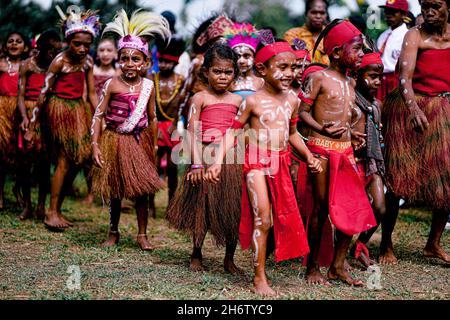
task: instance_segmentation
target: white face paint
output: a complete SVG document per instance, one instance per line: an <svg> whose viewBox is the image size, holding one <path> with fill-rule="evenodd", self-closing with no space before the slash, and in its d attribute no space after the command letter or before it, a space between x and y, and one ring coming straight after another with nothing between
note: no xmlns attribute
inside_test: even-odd
<svg viewBox="0 0 450 320"><path fill-rule="evenodd" d="M278 70L276 70L273 75L273 78L277 80L281 79L283 76L283 74Z"/></svg>
<svg viewBox="0 0 450 320"><path fill-rule="evenodd" d="M247 46L245 45L238 45L233 49L237 55L238 57L238 61L237 61L240 72L243 74L247 73L253 67L254 61L254 55L253 51Z"/></svg>

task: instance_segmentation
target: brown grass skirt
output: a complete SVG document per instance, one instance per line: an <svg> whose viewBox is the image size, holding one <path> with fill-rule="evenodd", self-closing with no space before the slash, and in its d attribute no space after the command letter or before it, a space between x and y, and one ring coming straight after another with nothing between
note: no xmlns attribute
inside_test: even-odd
<svg viewBox="0 0 450 320"><path fill-rule="evenodd" d="M198 247L200 246L198 235L204 234L209 230L214 237L217 245L225 245L230 242L238 240L241 211L242 184L243 182L242 169L242 165L236 164L223 164L219 182L215 184L205 182L198 186L193 186L190 182L186 180L186 176L190 169L189 166L185 172L182 181L178 186L174 197L169 204L166 217L171 225L179 230L188 232L198 240L194 245Z"/></svg>
<svg viewBox="0 0 450 320"><path fill-rule="evenodd" d="M90 104L80 99L64 99L53 96L49 100L47 107L47 119L50 132L50 141L54 155L58 156L63 153L73 164L81 165L91 158L90 129L92 117Z"/></svg>
<svg viewBox="0 0 450 320"><path fill-rule="evenodd" d="M385 142L385 159L387 175L386 174L387 185L399 196L409 200L426 204L432 208L450 210L449 192L450 174L450 106L449 97L431 97L416 95L416 100L419 107L425 114L429 123L429 127L424 134L420 134L413 130L410 123L409 112L402 99L397 88L386 98L383 108L383 119Z"/></svg>
<svg viewBox="0 0 450 320"><path fill-rule="evenodd" d="M17 101L17 97L9 96L0 96L0 157L8 162L12 162L14 158L14 151L17 144L17 141L15 133L16 126L15 124L16 118L15 120Z"/></svg>
<svg viewBox="0 0 450 320"><path fill-rule="evenodd" d="M106 128L101 137L100 146L104 162L103 168L93 166L92 170L93 180L92 191L108 199L115 198L133 198L144 195L154 193L162 187L162 183L159 178L156 169L149 156L142 140L138 143L133 135L124 134L120 134Z"/></svg>
<svg viewBox="0 0 450 320"><path fill-rule="evenodd" d="M156 161L155 159L155 155L154 140L152 131L150 127L146 127L140 134L142 146L149 157L151 161L154 165Z"/></svg>
<svg viewBox="0 0 450 320"><path fill-rule="evenodd" d="M43 128L45 127L41 125L41 121L40 119L36 121L35 128L36 134L33 145L28 145L24 139L23 142L23 153L28 154L33 154L45 152L45 142ZM28 119L31 120L33 116L33 111L38 101L25 100L25 106L26 110Z"/></svg>

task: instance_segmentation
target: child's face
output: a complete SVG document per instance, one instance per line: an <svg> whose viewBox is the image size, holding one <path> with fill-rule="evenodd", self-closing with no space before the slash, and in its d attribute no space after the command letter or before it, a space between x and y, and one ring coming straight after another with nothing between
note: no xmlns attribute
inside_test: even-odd
<svg viewBox="0 0 450 320"><path fill-rule="evenodd" d="M383 72L383 66L378 64L374 65L368 65L357 80L358 82L358 87L363 88L369 92L372 97L376 97L377 91L381 85L381 79Z"/></svg>
<svg viewBox="0 0 450 320"><path fill-rule="evenodd" d="M26 49L25 43L22 37L18 34L11 34L8 39L6 44L6 48L7 52L10 57L18 57L22 55L27 48Z"/></svg>
<svg viewBox="0 0 450 320"><path fill-rule="evenodd" d="M122 49L119 53L119 64L124 76L129 79L133 79L139 76L143 70L145 70L148 60L142 52L138 50L132 49Z"/></svg>
<svg viewBox="0 0 450 320"><path fill-rule="evenodd" d="M232 60L218 59L213 59L212 66L205 72L205 76L208 80L208 83L211 88L218 92L223 92L227 90L233 81L235 77L235 73Z"/></svg>
<svg viewBox="0 0 450 320"><path fill-rule="evenodd" d="M239 46L237 46L233 49L236 54L237 54L238 58L238 67L241 73L245 73L250 70L253 66L254 60L254 54L252 50L246 46L242 45Z"/></svg>
<svg viewBox="0 0 450 320"><path fill-rule="evenodd" d="M168 60L164 59L158 59L158 66L161 72L164 73L168 73L172 72L176 65L177 64L173 61Z"/></svg>
<svg viewBox="0 0 450 320"><path fill-rule="evenodd" d="M340 62L348 68L354 70L358 69L361 63L362 59L364 55L362 48L363 48L363 41L361 36L357 36L349 42L345 44L342 48L341 53Z"/></svg>
<svg viewBox="0 0 450 320"><path fill-rule="evenodd" d="M82 32L84 33L79 32L79 33L74 34L73 38L70 40L69 45L69 50L75 58L79 59L80 60L84 59L87 55L92 44L93 38L91 34Z"/></svg>
<svg viewBox="0 0 450 320"><path fill-rule="evenodd" d="M102 41L99 45L97 49L97 54L99 58L101 64L106 66L110 65L113 61L113 60L117 58L117 51L114 44L110 41L108 40L106 41Z"/></svg>
<svg viewBox="0 0 450 320"><path fill-rule="evenodd" d="M270 59L269 66L265 68L265 72L263 74L264 80L276 90L288 90L293 79L295 74L296 62L296 57L294 53L287 52L283 52L278 54Z"/></svg>
<svg viewBox="0 0 450 320"><path fill-rule="evenodd" d="M295 80L297 83L301 83L302 76L305 69L310 63L309 61L302 59L297 59L296 62L296 64L294 76Z"/></svg>

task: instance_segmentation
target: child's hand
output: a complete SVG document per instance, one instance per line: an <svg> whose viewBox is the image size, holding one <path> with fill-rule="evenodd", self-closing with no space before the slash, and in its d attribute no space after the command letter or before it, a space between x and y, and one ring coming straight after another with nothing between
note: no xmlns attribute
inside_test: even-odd
<svg viewBox="0 0 450 320"><path fill-rule="evenodd" d="M187 181L191 181L192 185L195 186L201 184L204 179L204 169L202 168L199 168L195 169L191 169L191 170L187 175Z"/></svg>
<svg viewBox="0 0 450 320"><path fill-rule="evenodd" d="M99 146L98 148L98 144L93 144L93 154L94 164L100 167L101 168L103 168L103 164L104 164L103 158Z"/></svg>
<svg viewBox="0 0 450 320"><path fill-rule="evenodd" d="M321 165L321 161L313 156L311 155L307 160L307 164L312 173L319 173L323 171L323 169Z"/></svg>
<svg viewBox="0 0 450 320"><path fill-rule="evenodd" d="M321 132L323 134L329 137L336 138L338 138L347 131L347 127L333 127L335 123L335 122L332 121L323 125Z"/></svg>
<svg viewBox="0 0 450 320"><path fill-rule="evenodd" d="M351 130L352 143L353 145L355 150L357 151L366 146L366 140L365 138L367 135L363 133L356 131Z"/></svg>
<svg viewBox="0 0 450 320"><path fill-rule="evenodd" d="M205 180L209 182L216 183L220 181L220 178L219 178L221 170L221 165L219 164L213 164L207 169L205 177Z"/></svg>
<svg viewBox="0 0 450 320"><path fill-rule="evenodd" d="M24 116L22 121L20 125L21 130L25 132L29 130L28 129L30 121L29 121L28 117Z"/></svg>

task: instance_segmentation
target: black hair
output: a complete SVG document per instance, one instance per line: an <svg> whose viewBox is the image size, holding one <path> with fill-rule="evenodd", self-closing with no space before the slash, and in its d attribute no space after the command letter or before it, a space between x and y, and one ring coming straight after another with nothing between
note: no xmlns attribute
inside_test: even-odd
<svg viewBox="0 0 450 320"><path fill-rule="evenodd" d="M237 62L238 58L235 52L226 44L217 43L212 45L206 52L204 57L204 61L202 66L199 71L198 76L203 82L208 83L208 79L204 76L204 72L206 72L213 64L214 59L218 59L231 60L233 64L234 74L234 80L239 76L239 70Z"/></svg>
<svg viewBox="0 0 450 320"><path fill-rule="evenodd" d="M329 35L328 34L331 30L333 28L345 20L339 19L335 19L327 25L326 26L321 32L318 37L316 41L313 49L312 56L315 56L315 51L316 51L319 44L325 36ZM331 56L329 56L329 57L331 61Z"/></svg>
<svg viewBox="0 0 450 320"><path fill-rule="evenodd" d="M321 2L325 3L326 8L325 9L328 17L328 9L329 5L328 0L306 0L305 3L305 8L304 15L306 16L311 9L312 6L315 1L323 1Z"/></svg>
<svg viewBox="0 0 450 320"><path fill-rule="evenodd" d="M27 36L26 36L22 33L18 31L10 31L5 38L4 42L2 48L3 46L4 53L7 54L7 52L6 45L10 37L15 34L19 35L22 39L24 43L25 49L26 50L22 53L21 58L23 60L29 57L29 52L31 49L31 45L29 40Z"/></svg>
<svg viewBox="0 0 450 320"><path fill-rule="evenodd" d="M356 28L360 30L362 34L366 34L367 27L366 22L362 16L358 15L354 14L356 15L351 15L349 18L349 20Z"/></svg>
<svg viewBox="0 0 450 320"><path fill-rule="evenodd" d="M60 34L56 31L52 29L48 29L41 33L41 34L36 42L37 49L44 50L44 51L50 48L51 46L51 40L55 41L60 42L61 40Z"/></svg>
<svg viewBox="0 0 450 320"><path fill-rule="evenodd" d="M202 45L197 44L197 39L206 31L211 24L218 16L218 14L214 13L211 17L201 23L198 27L194 33L192 40L192 51L196 54L200 54L204 53L208 49L209 43L206 43Z"/></svg>
<svg viewBox="0 0 450 320"><path fill-rule="evenodd" d="M177 37L172 37L169 43L166 42L168 41L164 41L161 39L157 41L156 42L157 52L161 54L170 54L179 57L185 50L186 45L185 41L181 38Z"/></svg>

